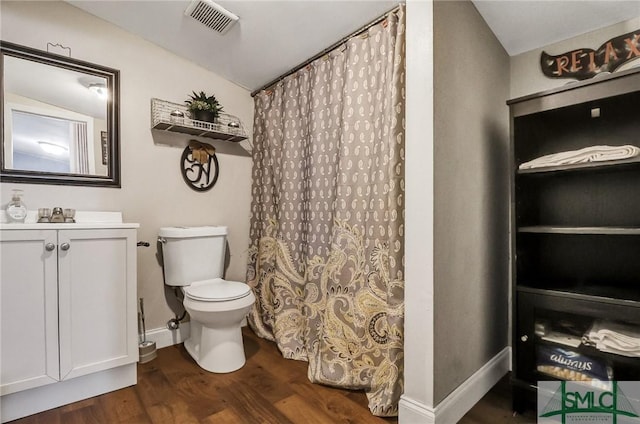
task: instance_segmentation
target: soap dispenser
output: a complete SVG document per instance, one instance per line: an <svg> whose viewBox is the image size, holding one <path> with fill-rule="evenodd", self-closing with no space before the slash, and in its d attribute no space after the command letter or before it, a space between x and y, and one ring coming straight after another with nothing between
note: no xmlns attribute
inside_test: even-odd
<svg viewBox="0 0 640 424"><path fill-rule="evenodd" d="M11 201L8 204L6 210L7 215L10 222L17 222L22 223L25 221L27 214L27 209L25 205L22 201L22 190L14 189L13 192Z"/></svg>

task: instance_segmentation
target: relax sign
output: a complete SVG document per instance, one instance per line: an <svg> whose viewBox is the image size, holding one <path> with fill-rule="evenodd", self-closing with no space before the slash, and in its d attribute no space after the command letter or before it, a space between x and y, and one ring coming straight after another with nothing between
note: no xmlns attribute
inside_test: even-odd
<svg viewBox="0 0 640 424"><path fill-rule="evenodd" d="M640 29L614 38L605 43L596 50L586 48L578 49L555 56L550 55L543 51L540 60L542 71L549 78L574 78L580 80L589 79L603 72L613 72L622 65L632 60L640 58Z"/></svg>

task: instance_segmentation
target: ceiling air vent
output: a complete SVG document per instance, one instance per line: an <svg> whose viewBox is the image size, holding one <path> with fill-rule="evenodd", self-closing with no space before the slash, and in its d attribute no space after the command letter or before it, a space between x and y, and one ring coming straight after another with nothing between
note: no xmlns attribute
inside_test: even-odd
<svg viewBox="0 0 640 424"><path fill-rule="evenodd" d="M220 34L224 34L235 24L239 17L228 11L219 5L210 0L193 0L185 11L185 15L189 16Z"/></svg>

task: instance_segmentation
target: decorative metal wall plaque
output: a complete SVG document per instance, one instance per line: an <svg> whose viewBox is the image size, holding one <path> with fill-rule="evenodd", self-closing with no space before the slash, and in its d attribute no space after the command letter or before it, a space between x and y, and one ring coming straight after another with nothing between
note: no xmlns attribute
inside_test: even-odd
<svg viewBox="0 0 640 424"><path fill-rule="evenodd" d="M181 159L181 170L184 181L194 190L202 192L206 191L212 188L217 181L219 172L219 167L217 158L215 154L215 148L211 145L194 140L190 140L189 144L184 150Z"/></svg>
<svg viewBox="0 0 640 424"><path fill-rule="evenodd" d="M604 72L613 72L625 63L640 57L640 29L611 39L595 50L587 48L577 49L555 56L550 55L543 51L540 60L541 67L545 76L552 78L572 78L580 80L588 79Z"/></svg>

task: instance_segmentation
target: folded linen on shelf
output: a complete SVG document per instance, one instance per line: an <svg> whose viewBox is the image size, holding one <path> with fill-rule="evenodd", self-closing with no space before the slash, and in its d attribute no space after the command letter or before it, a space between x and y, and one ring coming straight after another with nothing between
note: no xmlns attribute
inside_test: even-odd
<svg viewBox="0 0 640 424"><path fill-rule="evenodd" d="M585 336L587 344L595 345L596 349L606 352L631 357L640 357L640 327L634 327L630 325L621 324L609 321L599 320L594 322L591 328Z"/></svg>
<svg viewBox="0 0 640 424"><path fill-rule="evenodd" d="M628 159L640 155L640 148L632 145L612 146L602 145L588 147L578 150L562 152L543 156L519 165L519 169L528 169L557 166L584 163Z"/></svg>

